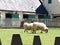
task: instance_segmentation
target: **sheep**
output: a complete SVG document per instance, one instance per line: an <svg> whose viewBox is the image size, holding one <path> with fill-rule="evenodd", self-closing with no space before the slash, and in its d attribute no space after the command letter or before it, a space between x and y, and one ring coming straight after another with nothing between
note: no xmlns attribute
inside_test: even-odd
<svg viewBox="0 0 60 45"><path fill-rule="evenodd" d="M31 33L36 33L37 30L41 30L41 34L44 30L47 34L48 30L48 28L44 23L38 22L28 23L26 22L23 24L24 28L24 32L28 30L31 30L33 32Z"/></svg>
<svg viewBox="0 0 60 45"><path fill-rule="evenodd" d="M33 23L28 23L26 21L23 25L24 29L24 32L28 30L34 31L33 30Z"/></svg>
<svg viewBox="0 0 60 45"><path fill-rule="evenodd" d="M35 32L36 34L36 30L41 30L41 34L43 30L44 31L47 33L48 31L48 27L43 23L38 22L34 22L33 25L33 29Z"/></svg>

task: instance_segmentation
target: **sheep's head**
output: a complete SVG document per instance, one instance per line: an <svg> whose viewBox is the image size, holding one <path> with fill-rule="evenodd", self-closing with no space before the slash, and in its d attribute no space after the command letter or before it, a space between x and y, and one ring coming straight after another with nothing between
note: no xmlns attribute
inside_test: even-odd
<svg viewBox="0 0 60 45"><path fill-rule="evenodd" d="M48 33L48 29L45 29L46 33Z"/></svg>

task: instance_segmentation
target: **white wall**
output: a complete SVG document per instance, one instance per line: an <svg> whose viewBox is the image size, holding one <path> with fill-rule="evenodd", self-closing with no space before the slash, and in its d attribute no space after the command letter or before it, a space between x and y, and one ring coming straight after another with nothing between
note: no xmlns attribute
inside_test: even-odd
<svg viewBox="0 0 60 45"><path fill-rule="evenodd" d="M1 19L5 19L5 12L2 12L1 10Z"/></svg>
<svg viewBox="0 0 60 45"><path fill-rule="evenodd" d="M23 21L23 13L22 12L18 12L19 16L19 20Z"/></svg>
<svg viewBox="0 0 60 45"><path fill-rule="evenodd" d="M6 12L2 11L4 12L0 11L1 15L0 22L0 27L2 25L3 26L4 25L5 13Z"/></svg>
<svg viewBox="0 0 60 45"><path fill-rule="evenodd" d="M5 13L10 13L7 11L0 11L1 14L0 15L1 16L0 21L0 26L3 27L7 27L5 26L10 27L20 27L21 23L22 20L23 22L23 16L22 12L17 12L19 15L19 19L8 19L6 24L6 17ZM14 12L13 11L13 13L14 13ZM8 22L8 20L9 20L9 21ZM9 24L9 22L10 22L10 23ZM11 25L10 26L10 24L11 24Z"/></svg>
<svg viewBox="0 0 60 45"><path fill-rule="evenodd" d="M19 26L21 26L21 22L23 21L23 13L22 12L18 12L19 16Z"/></svg>
<svg viewBox="0 0 60 45"><path fill-rule="evenodd" d="M50 12L48 13L56 14L60 14L60 4L59 0L52 0L52 3L50 4L48 4L48 0L44 0L43 3L48 11Z"/></svg>

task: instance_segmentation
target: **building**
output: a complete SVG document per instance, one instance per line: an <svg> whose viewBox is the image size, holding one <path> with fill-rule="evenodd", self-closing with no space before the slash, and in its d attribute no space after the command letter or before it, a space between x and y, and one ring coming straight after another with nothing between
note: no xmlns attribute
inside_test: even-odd
<svg viewBox="0 0 60 45"><path fill-rule="evenodd" d="M28 21L32 20L45 19L50 19L58 17L60 17L60 9L59 11L60 7L60 4L59 6L60 1L58 0L26 0L28 1L24 0L0 0L0 27L21 27L21 22L25 21L27 18ZM47 22L48 24L49 26L49 21ZM59 23L58 25L60 26ZM51 25L51 24L50 23L50 25ZM54 23L54 25L55 25L55 24Z"/></svg>
<svg viewBox="0 0 60 45"><path fill-rule="evenodd" d="M0 0L0 27L20 27L21 23L25 18L28 19L36 19L37 17L35 15L35 9L37 9L41 3L40 4L39 0L30 0L32 1L28 0L27 1L25 0Z"/></svg>
<svg viewBox="0 0 60 45"><path fill-rule="evenodd" d="M43 0L43 5L45 6L52 18L55 18L60 17L60 0Z"/></svg>

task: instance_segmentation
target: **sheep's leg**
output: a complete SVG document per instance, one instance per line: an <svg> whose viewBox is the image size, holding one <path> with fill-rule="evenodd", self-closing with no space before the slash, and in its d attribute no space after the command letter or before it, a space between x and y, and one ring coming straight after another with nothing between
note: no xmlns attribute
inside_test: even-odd
<svg viewBox="0 0 60 45"><path fill-rule="evenodd" d="M31 29L32 33L36 33L33 27L31 27Z"/></svg>
<svg viewBox="0 0 60 45"><path fill-rule="evenodd" d="M48 33L48 29L46 29L45 32Z"/></svg>
<svg viewBox="0 0 60 45"><path fill-rule="evenodd" d="M31 32L34 33L36 34L36 32Z"/></svg>
<svg viewBox="0 0 60 45"><path fill-rule="evenodd" d="M32 33L36 33L35 29L34 31L33 29Z"/></svg>
<svg viewBox="0 0 60 45"><path fill-rule="evenodd" d="M42 26L40 29L41 29L41 33L43 33L44 30Z"/></svg>
<svg viewBox="0 0 60 45"><path fill-rule="evenodd" d="M34 33L33 30L32 33Z"/></svg>
<svg viewBox="0 0 60 45"><path fill-rule="evenodd" d="M42 29L41 32L42 33L43 33Z"/></svg>
<svg viewBox="0 0 60 45"><path fill-rule="evenodd" d="M32 29L31 32L33 33Z"/></svg>
<svg viewBox="0 0 60 45"><path fill-rule="evenodd" d="M32 29L31 32L32 33L33 33Z"/></svg>
<svg viewBox="0 0 60 45"><path fill-rule="evenodd" d="M23 31L26 32L26 30Z"/></svg>
<svg viewBox="0 0 60 45"><path fill-rule="evenodd" d="M34 28L33 31L33 33L37 34L36 33L36 28Z"/></svg>
<svg viewBox="0 0 60 45"><path fill-rule="evenodd" d="M36 34L36 31L33 32Z"/></svg>
<svg viewBox="0 0 60 45"><path fill-rule="evenodd" d="M24 32L28 32L27 28L26 30L25 28Z"/></svg>
<svg viewBox="0 0 60 45"><path fill-rule="evenodd" d="M24 30L24 32L28 32L28 30Z"/></svg>
<svg viewBox="0 0 60 45"><path fill-rule="evenodd" d="M25 30L24 31L25 33Z"/></svg>
<svg viewBox="0 0 60 45"><path fill-rule="evenodd" d="M42 30L41 33L43 33Z"/></svg>

